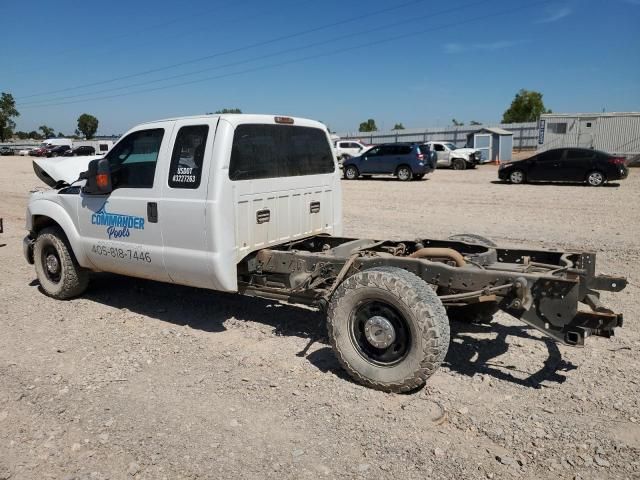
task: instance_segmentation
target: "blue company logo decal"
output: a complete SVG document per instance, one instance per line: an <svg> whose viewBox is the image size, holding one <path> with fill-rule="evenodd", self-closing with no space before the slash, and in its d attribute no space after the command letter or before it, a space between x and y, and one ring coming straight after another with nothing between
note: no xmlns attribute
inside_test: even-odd
<svg viewBox="0 0 640 480"><path fill-rule="evenodd" d="M129 237L130 233L129 229L140 230L144 230L144 218L142 217L134 216L123 214L110 213L106 211L106 206L108 202L105 202L99 210L91 216L91 223L94 225L105 226L107 227L106 232L109 239L116 238Z"/></svg>

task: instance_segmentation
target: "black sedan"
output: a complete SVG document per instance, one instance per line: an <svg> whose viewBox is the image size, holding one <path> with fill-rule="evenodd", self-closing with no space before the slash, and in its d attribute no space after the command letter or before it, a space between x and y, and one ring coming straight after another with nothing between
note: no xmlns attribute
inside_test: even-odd
<svg viewBox="0 0 640 480"><path fill-rule="evenodd" d="M55 157L65 155L63 154L72 148L68 145L57 145L59 146L54 146L48 149L46 153L46 157Z"/></svg>
<svg viewBox="0 0 640 480"><path fill-rule="evenodd" d="M591 186L600 186L608 181L625 179L628 175L628 170L625 159L621 157L616 157L601 151L582 148L560 148L545 151L537 154L527 159L501 164L498 173L499 178L514 184L519 184L531 181L572 182L578 182L585 183Z"/></svg>
<svg viewBox="0 0 640 480"><path fill-rule="evenodd" d="M14 155L14 152L12 148L6 146L2 146L1 148L0 146L0 155L4 155L2 156L9 155Z"/></svg>
<svg viewBox="0 0 640 480"><path fill-rule="evenodd" d="M79 146L71 150L68 150L62 155L67 156L90 156L95 155L95 148L91 146Z"/></svg>

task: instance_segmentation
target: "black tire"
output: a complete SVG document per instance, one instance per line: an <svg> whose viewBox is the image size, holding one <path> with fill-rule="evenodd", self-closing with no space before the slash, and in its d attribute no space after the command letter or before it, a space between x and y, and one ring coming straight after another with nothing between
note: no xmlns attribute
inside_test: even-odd
<svg viewBox="0 0 640 480"><path fill-rule="evenodd" d="M413 179L418 181L423 179L424 178L424 174L414 174L413 177Z"/></svg>
<svg viewBox="0 0 640 480"><path fill-rule="evenodd" d="M464 323L489 324L493 321L493 315L499 311L499 305L495 302L485 302L471 305L456 307L448 307L447 310L448 317L453 321Z"/></svg>
<svg viewBox="0 0 640 480"><path fill-rule="evenodd" d="M37 236L34 247L34 260L37 277L44 292L49 296L58 299L69 299L80 295L86 290L89 280L88 271L79 266L66 237L59 227L49 227L40 231Z"/></svg>
<svg viewBox="0 0 640 480"><path fill-rule="evenodd" d="M443 305L431 287L417 276L403 269L392 267L377 267L360 272L346 279L337 289L330 301L327 318L329 340L340 363L353 379L367 387L390 392L407 392L423 386L428 378L435 372L446 355L448 349L450 336L448 319ZM379 321L380 317L393 327L393 339L389 345L378 348L368 340L366 329L371 320ZM389 332L380 327L380 332Z"/></svg>
<svg viewBox="0 0 640 480"><path fill-rule="evenodd" d="M410 181L413 177L413 173L410 167L406 165L402 165L397 168L397 169L395 173L397 177L400 181Z"/></svg>
<svg viewBox="0 0 640 480"><path fill-rule="evenodd" d="M526 178L525 174L522 170L516 169L509 173L509 182L513 184L523 184L526 182Z"/></svg>
<svg viewBox="0 0 640 480"><path fill-rule="evenodd" d="M467 243L476 244L488 247L497 247L497 245L491 240L487 238L480 235L468 233L462 233L449 236L448 240L454 241L458 241Z"/></svg>
<svg viewBox="0 0 640 480"><path fill-rule="evenodd" d="M454 170L465 170L467 167L467 162L463 159L459 158L455 158L453 159L452 160L451 165Z"/></svg>
<svg viewBox="0 0 640 480"><path fill-rule="evenodd" d="M601 172L597 170L593 170L588 173L585 180L587 185L595 187L602 186L606 181L606 176Z"/></svg>
<svg viewBox="0 0 640 480"><path fill-rule="evenodd" d="M355 166L351 165L350 165L344 168L344 178L348 180L355 180L358 178L359 174L358 170Z"/></svg>

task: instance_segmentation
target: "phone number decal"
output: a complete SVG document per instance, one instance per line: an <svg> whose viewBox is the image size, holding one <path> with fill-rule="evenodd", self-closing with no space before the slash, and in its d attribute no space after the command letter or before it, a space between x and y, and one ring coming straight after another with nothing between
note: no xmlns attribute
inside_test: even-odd
<svg viewBox="0 0 640 480"><path fill-rule="evenodd" d="M129 261L137 261L149 263L152 263L151 257L149 252L142 251L128 248L112 247L97 244L92 246L91 250L94 254Z"/></svg>

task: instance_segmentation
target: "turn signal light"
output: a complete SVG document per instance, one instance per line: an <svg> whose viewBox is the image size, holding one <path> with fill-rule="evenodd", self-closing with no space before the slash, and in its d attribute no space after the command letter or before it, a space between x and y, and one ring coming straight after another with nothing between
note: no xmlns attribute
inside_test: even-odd
<svg viewBox="0 0 640 480"><path fill-rule="evenodd" d="M106 174L97 174L96 177L96 185L100 188L102 189L107 187L109 182L108 175Z"/></svg>

